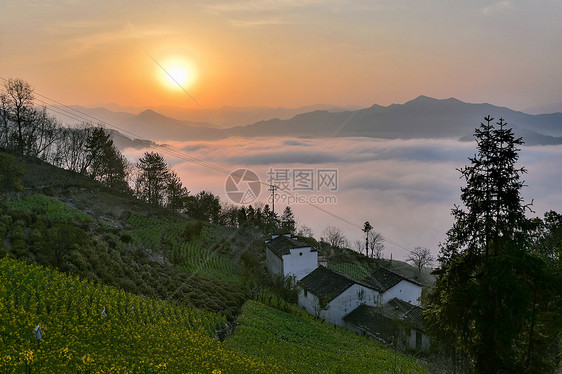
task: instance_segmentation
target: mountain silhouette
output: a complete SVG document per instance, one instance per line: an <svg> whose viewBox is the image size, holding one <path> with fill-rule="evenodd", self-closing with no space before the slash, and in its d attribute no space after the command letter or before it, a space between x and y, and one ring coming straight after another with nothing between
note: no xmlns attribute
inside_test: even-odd
<svg viewBox="0 0 562 374"><path fill-rule="evenodd" d="M451 138L463 140L472 140L474 131L488 114L498 120L501 116L515 131L516 136L522 136L527 145L539 145L562 144L562 113L533 115L486 103L476 104L463 102L454 98L444 99L437 99L425 96L420 96L403 104L394 104L387 106L374 105L368 108L342 111L316 110L296 115L288 119L272 119L259 121L248 125L226 128L219 124L215 124L175 119L152 110L146 110L138 114L117 113L117 120L113 124L138 138L143 138L157 141L176 140L180 141L193 140L217 140L233 136L246 137L279 137L283 136L319 138L356 137L371 137L388 139L439 138ZM111 112L97 107L96 112L107 118Z"/></svg>
<svg viewBox="0 0 562 374"><path fill-rule="evenodd" d="M386 106L375 105L361 110L334 113L326 111L317 111L301 114L287 120L277 120L261 121L251 125L232 128L231 133L240 136L269 136L326 137L359 136L391 139L396 138L406 139L417 138L455 138L463 140L468 136L472 140L472 134L486 115L490 115L497 120L501 117L520 135L525 135L526 144L562 144L562 113L532 115L489 104L469 104L453 98L441 100L424 96L420 96L406 103Z"/></svg>

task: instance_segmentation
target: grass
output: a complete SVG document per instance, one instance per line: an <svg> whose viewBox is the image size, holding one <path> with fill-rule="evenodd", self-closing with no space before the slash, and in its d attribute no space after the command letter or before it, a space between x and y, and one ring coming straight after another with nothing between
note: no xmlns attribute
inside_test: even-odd
<svg viewBox="0 0 562 374"><path fill-rule="evenodd" d="M426 373L425 369L418 361L344 329L322 323L297 309L292 315L250 300L245 304L235 333L222 343L212 339L213 331L224 323L225 318L217 314L124 292L118 289L65 275L52 270L23 263L6 257L0 261L0 372L71 373L78 372L101 373L187 372L216 373ZM38 344L33 332L38 324L43 331L42 341Z"/></svg>
<svg viewBox="0 0 562 374"><path fill-rule="evenodd" d="M242 313L238 319L239 325L232 336L226 340L226 346L236 351L266 362L277 363L289 373L344 373L348 374L359 373L427 373L423 365L414 358L385 347L375 341L367 339L345 329L323 323L299 310L293 314L284 312L250 300L244 305Z"/></svg>

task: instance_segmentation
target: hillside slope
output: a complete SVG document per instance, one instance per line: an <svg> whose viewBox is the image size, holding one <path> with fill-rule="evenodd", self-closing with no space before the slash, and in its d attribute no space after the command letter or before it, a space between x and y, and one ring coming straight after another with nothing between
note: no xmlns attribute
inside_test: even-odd
<svg viewBox="0 0 562 374"><path fill-rule="evenodd" d="M383 346L376 341L363 338L345 329L333 326L302 312L298 315L283 312L256 302L250 301L245 305L238 321L240 325L233 336L226 340L226 346L236 351L241 351L254 358L289 369L290 373L344 373L349 374L358 373L427 373L421 362L412 357Z"/></svg>
<svg viewBox="0 0 562 374"><path fill-rule="evenodd" d="M227 348L212 337L215 329L224 324L225 319L220 315L132 294L110 287L64 275L55 271L26 264L7 258L0 259L0 372L67 373L85 372L92 373L131 373L160 372L183 373L194 372L211 373L264 373L279 372L279 366L272 363L267 363ZM39 342L34 334L38 325L43 334Z"/></svg>
<svg viewBox="0 0 562 374"><path fill-rule="evenodd" d="M129 196L116 194L97 183L80 175L57 168L37 160L24 160L27 173L23 181L25 188L23 192L6 194L0 206L0 257L6 254L40 265L56 267L62 271L124 289L131 292L184 303L208 310L222 313L233 320L249 294L242 285L240 255L246 251L261 248L261 239L251 233L194 221L168 210L150 206Z"/></svg>
<svg viewBox="0 0 562 374"><path fill-rule="evenodd" d="M156 372L185 373L189 372L212 373L369 373L426 373L425 369L416 359L396 352L341 328L336 329L309 316L286 313L253 301L246 303L235 334L222 343L212 338L215 329L223 325L226 320L220 315L128 293L115 288L61 274L52 270L25 264L6 257L0 260L0 351L0 372L64 373L85 372L105 373ZM38 325L43 333L39 342L34 333Z"/></svg>

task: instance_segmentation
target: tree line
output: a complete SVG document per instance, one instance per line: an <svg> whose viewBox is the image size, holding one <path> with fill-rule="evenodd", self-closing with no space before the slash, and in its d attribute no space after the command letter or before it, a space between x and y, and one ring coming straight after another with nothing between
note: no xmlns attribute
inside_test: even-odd
<svg viewBox="0 0 562 374"><path fill-rule="evenodd" d="M168 208L188 215L193 218L212 223L235 227L243 225L251 225L267 232L281 231L295 233L296 227L295 217L290 207L286 207L281 216L271 210L268 204L259 204L255 206L239 207L221 203L219 197L207 191L202 191L194 195L185 187L177 174L158 152L148 151L134 164L127 160L113 142L111 132L102 126L89 123L82 123L76 126L65 126L43 108L36 106L33 87L28 83L20 79L8 79L0 92L0 149L11 153L29 157L36 157L58 167L84 175L117 192L131 194L151 205ZM0 168L3 172L3 188L23 188L16 180L23 173L14 160L5 154L0 161Z"/></svg>

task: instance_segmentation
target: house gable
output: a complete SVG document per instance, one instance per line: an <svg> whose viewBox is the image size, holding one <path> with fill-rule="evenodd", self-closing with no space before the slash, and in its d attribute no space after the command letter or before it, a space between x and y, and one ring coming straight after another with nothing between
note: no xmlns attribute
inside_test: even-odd
<svg viewBox="0 0 562 374"><path fill-rule="evenodd" d="M302 242L297 239L284 235L279 235L266 243L266 248L270 250L274 254L281 259L285 255L290 254L290 249L303 248L311 248L307 243Z"/></svg>
<svg viewBox="0 0 562 374"><path fill-rule="evenodd" d="M374 306L378 304L379 293L375 290L342 274L321 266L311 273L302 279L300 283L302 290L299 295L299 306L305 308L308 312L329 322L337 325L344 326L343 317L355 309L362 304Z"/></svg>
<svg viewBox="0 0 562 374"><path fill-rule="evenodd" d="M414 304L419 305L420 301L422 286L421 284L413 280L403 276L388 269L380 267L363 280L364 283L376 289L381 293L382 303L386 303L394 298L398 298L404 301Z"/></svg>
<svg viewBox="0 0 562 374"><path fill-rule="evenodd" d="M416 284L410 282L406 280L401 280L399 283L384 292L381 296L381 302L384 304L395 298L397 298L408 303L415 305L420 305L421 301L421 295L422 287Z"/></svg>
<svg viewBox="0 0 562 374"><path fill-rule="evenodd" d="M276 274L281 274L286 277L289 276L295 276L298 281L318 267L318 251L309 245L295 238L291 238L290 235L278 235L266 243L266 261L269 272Z"/></svg>
<svg viewBox="0 0 562 374"><path fill-rule="evenodd" d="M322 266L320 266L301 280L301 287L308 292L312 293L320 299L329 302L353 285L356 282L342 274L336 272Z"/></svg>

